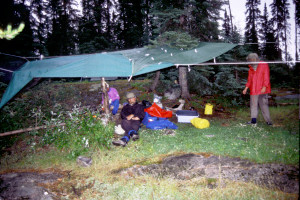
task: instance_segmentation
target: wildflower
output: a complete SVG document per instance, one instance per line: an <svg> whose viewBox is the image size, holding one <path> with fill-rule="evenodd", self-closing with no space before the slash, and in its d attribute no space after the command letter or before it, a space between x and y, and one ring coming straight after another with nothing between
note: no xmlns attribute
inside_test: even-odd
<svg viewBox="0 0 300 200"><path fill-rule="evenodd" d="M87 138L85 142L85 147L88 148L89 147L89 143Z"/></svg>
<svg viewBox="0 0 300 200"><path fill-rule="evenodd" d="M93 114L93 118L96 118L98 116L94 115Z"/></svg>

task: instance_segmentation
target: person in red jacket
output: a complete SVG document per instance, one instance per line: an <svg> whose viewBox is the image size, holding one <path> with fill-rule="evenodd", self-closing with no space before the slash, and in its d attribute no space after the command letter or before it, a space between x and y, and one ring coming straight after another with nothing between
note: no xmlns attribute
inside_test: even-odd
<svg viewBox="0 0 300 200"><path fill-rule="evenodd" d="M250 89L250 103L251 117L251 121L246 123L251 124L255 124L257 123L258 111L258 107L260 107L263 116L265 120L268 125L272 125L268 104L268 94L271 93L270 74L269 68L268 64L261 61L259 61L259 56L255 53L250 53L247 57L247 61L250 62L257 62L249 65L248 78L245 89L243 91L244 96L246 94L248 89Z"/></svg>

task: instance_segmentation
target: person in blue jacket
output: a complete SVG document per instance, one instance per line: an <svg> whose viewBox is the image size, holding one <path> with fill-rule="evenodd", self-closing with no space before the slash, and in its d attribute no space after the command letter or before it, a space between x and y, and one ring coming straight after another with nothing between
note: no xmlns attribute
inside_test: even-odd
<svg viewBox="0 0 300 200"><path fill-rule="evenodd" d="M145 116L145 114L144 110L145 106L137 102L137 99L134 93L130 92L131 93L127 93L126 98L127 98L128 104L123 107L121 111L121 120L122 118L121 126L125 131L125 132L124 136L120 139L112 142L114 144L112 145L121 146L126 146L130 140L131 139L134 141L138 139L139 139L138 131L140 127L140 125L142 121Z"/></svg>

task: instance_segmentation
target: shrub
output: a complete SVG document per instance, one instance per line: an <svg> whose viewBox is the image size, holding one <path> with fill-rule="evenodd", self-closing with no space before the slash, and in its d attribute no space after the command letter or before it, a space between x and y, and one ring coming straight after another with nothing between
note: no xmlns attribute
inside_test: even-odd
<svg viewBox="0 0 300 200"><path fill-rule="evenodd" d="M98 147L110 148L111 141L113 137L114 131L114 123L109 123L106 125L103 124L100 117L98 113L92 113L89 109L85 108L81 108L80 105L75 105L71 111L64 113L52 113L52 119L47 123L50 127L42 137L42 144L45 145L49 144L53 144L60 150L68 152L69 158L75 158L80 155L87 153ZM58 125L63 122L66 124L63 126ZM50 125L57 125L52 128L51 129Z"/></svg>

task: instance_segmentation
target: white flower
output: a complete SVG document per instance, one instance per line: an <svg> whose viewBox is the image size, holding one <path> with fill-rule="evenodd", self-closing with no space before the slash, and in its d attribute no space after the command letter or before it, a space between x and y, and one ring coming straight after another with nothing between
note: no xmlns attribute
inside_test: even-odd
<svg viewBox="0 0 300 200"><path fill-rule="evenodd" d="M85 147L88 148L89 147L89 143L87 138L85 142Z"/></svg>

